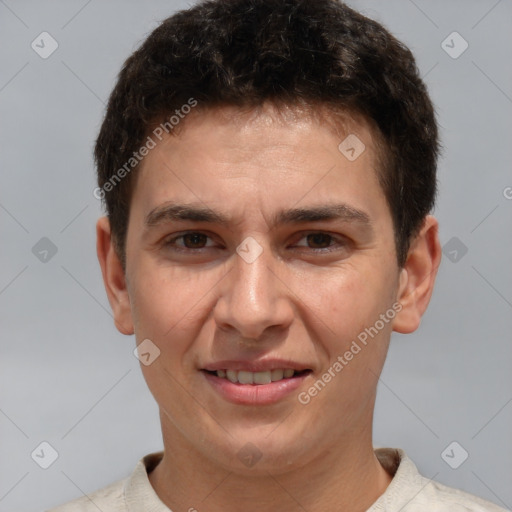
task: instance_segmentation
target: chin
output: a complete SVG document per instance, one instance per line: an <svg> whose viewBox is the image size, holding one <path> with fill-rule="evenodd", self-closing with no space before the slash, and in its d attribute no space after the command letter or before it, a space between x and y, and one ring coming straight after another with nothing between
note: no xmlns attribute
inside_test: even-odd
<svg viewBox="0 0 512 512"><path fill-rule="evenodd" d="M305 445L304 438L298 437L283 439L269 436L267 429L261 430L256 428L254 432L239 435L227 438L210 453L211 457L228 471L243 475L264 476L281 474L304 465L309 460L313 458L315 454L307 453L315 447Z"/></svg>

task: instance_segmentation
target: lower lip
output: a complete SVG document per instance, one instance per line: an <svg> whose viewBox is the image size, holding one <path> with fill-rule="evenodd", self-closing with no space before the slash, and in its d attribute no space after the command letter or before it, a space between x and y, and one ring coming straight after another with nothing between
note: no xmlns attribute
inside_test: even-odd
<svg viewBox="0 0 512 512"><path fill-rule="evenodd" d="M259 385L247 384L233 383L227 379L218 377L205 371L201 371L212 387L224 398L232 403L244 405L268 405L279 401L299 388L309 373L305 373L295 377L283 379L279 381Z"/></svg>

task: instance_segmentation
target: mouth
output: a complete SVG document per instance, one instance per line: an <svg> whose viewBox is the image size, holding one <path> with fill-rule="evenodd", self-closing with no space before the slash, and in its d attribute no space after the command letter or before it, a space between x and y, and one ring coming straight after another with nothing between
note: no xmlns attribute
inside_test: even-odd
<svg viewBox="0 0 512 512"><path fill-rule="evenodd" d="M303 376L312 372L310 369L300 370L295 370L291 368L279 368L271 370L252 372L253 371L224 369L214 370L202 370L210 375L215 376L221 379L225 379L234 384L251 385L265 385L282 381L285 379L291 379Z"/></svg>
<svg viewBox="0 0 512 512"><path fill-rule="evenodd" d="M258 371L252 371L237 364L237 370L226 364L223 368L220 364L215 368L209 368L200 370L209 386L219 397L234 404L256 406L269 405L281 401L295 392L312 373L312 369L291 368L287 366L268 368L251 368Z"/></svg>

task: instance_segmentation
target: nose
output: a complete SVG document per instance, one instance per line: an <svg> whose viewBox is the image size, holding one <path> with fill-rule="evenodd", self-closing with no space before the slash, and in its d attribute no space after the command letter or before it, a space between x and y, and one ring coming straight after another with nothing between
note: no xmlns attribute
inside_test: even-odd
<svg viewBox="0 0 512 512"><path fill-rule="evenodd" d="M293 319L294 311L290 289L286 284L286 278L283 274L281 264L272 254L270 250L265 249L253 262L248 262L238 254L234 255L233 268L219 284L220 288L217 302L215 307L214 318L218 327L224 331L236 331L236 335L245 339L262 341L264 337L276 329L283 330L289 327Z"/></svg>

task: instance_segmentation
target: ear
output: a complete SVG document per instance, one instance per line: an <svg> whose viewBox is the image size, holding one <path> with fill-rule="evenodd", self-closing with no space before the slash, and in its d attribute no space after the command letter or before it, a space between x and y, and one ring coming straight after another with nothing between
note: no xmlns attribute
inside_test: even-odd
<svg viewBox="0 0 512 512"><path fill-rule="evenodd" d="M110 305L113 312L115 325L122 334L130 335L134 333L130 302L124 273L121 262L116 252L111 235L110 223L107 217L101 217L97 222L96 228L97 238L97 255L101 268L104 284Z"/></svg>
<svg viewBox="0 0 512 512"><path fill-rule="evenodd" d="M403 307L395 318L393 324L393 330L400 333L410 333L416 330L420 324L421 318L429 304L442 254L438 234L438 222L433 216L429 215L425 219L420 231L411 244L405 265L401 270L399 287L397 299Z"/></svg>

